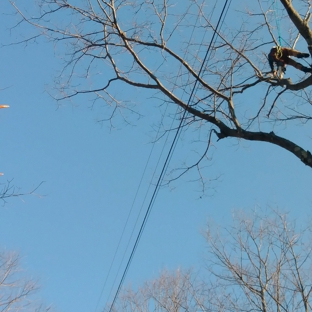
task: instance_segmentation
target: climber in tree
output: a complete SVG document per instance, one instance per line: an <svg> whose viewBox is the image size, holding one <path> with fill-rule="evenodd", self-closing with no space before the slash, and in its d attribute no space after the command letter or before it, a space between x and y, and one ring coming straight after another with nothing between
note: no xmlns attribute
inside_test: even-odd
<svg viewBox="0 0 312 312"><path fill-rule="evenodd" d="M306 73L310 72L311 73L312 72L312 68L310 68L306 67L290 58L290 56L293 56L299 58L306 58L310 56L308 53L302 53L293 49L282 47L278 47L274 46L271 50L268 56L269 66L270 64L271 70L271 71L275 77L277 75L277 71L279 71L279 78L283 78L283 75L286 70L286 65L290 65ZM274 69L274 64L276 64L277 68L277 70Z"/></svg>

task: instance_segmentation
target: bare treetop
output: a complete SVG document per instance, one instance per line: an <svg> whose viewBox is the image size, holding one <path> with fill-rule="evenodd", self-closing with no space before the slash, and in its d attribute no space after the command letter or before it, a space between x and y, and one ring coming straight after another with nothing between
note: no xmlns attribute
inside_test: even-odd
<svg viewBox="0 0 312 312"><path fill-rule="evenodd" d="M305 164L312 168L312 156L310 152L283 136L283 128L295 126L294 121L308 122L311 118L310 87L312 83L311 74L297 71L280 79L269 74L267 55L273 45L286 44L295 49L298 44L303 52L312 52L312 33L309 27L310 11L309 1L299 1L294 8L291 1L259 1L251 4L247 1L227 7L218 29L218 19L223 5L217 0L214 6L202 0L188 1L116 1L90 0L81 2L62 0L38 0L35 13L23 8L23 2L9 0L17 11L22 23L28 23L41 32L21 42L27 42L43 35L62 47L65 66L57 81L59 92L58 100L89 94L92 100L102 99L110 109L107 119L111 120L120 112L137 109L132 102L133 93L143 89L151 96L157 97L159 101L176 105L188 112L185 124L207 129L207 148L199 163L208 152L211 141L232 138L267 142L279 146L295 155ZM310 68L310 64L305 64L305 68Z"/></svg>
<svg viewBox="0 0 312 312"><path fill-rule="evenodd" d="M311 278L309 273L311 269L311 233L309 225L299 229L295 221L289 221L289 216L275 211L270 212L270 217L262 212L255 211L254 213L247 216L243 213L235 213L233 227L223 228L217 233L213 231L211 225L207 228L206 237L208 244L209 254L207 258L209 272L214 276L211 291L212 302L216 310L229 311L247 311L254 310L266 312L271 311L303 311L307 312L311 310Z"/></svg>
<svg viewBox="0 0 312 312"><path fill-rule="evenodd" d="M254 311L269 312L310 311L312 286L311 273L311 251L312 253L310 222L299 228L290 216L273 210L266 211L260 210L247 215L242 212L236 211L233 215L233 223L225 225L221 224L216 228L212 222L208 222L205 234L207 245L207 252L204 269L198 273L181 269L173 273L164 270L156 279L147 282L137 289L130 287L124 288L115 305L111 309L109 303L105 311L127 311L194 312L205 311L228 312Z"/></svg>

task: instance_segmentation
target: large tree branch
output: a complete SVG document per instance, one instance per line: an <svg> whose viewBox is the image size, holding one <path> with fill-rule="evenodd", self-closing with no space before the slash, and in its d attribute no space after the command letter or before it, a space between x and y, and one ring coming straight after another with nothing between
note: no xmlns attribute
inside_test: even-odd
<svg viewBox="0 0 312 312"><path fill-rule="evenodd" d="M293 94L312 85L312 75L306 75L304 80L294 84L288 79L280 80L262 73L267 63L266 55L258 48L268 44L265 34L269 33L274 38L270 23L271 12L270 5L259 0L261 14L248 14L248 22L239 23L217 32L217 38L210 50L209 59L206 63L202 64L208 45L198 36L192 36L191 30L197 30L204 39L208 30L216 32L216 28L200 4L195 1L191 2L189 9L178 14L165 1L158 5L153 1L139 2L131 4L120 2L97 0L91 5L90 0L80 7L69 4L67 0L39 0L42 10L37 18L28 17L18 9L13 0L9 0L20 15L22 20L37 28L50 39L57 42L68 41L72 50L62 75L69 78L60 84L60 90L66 94L63 98L69 98L81 94L95 94L97 98L102 98L115 109L133 95L118 92L114 95L115 90L109 88L114 81L125 82L130 86L160 92L165 99L178 105L200 120L205 120L211 125L219 140L228 137L267 142L288 150L308 166L312 167L312 154L292 142L271 132L260 132L253 121L257 119L260 126L267 121L268 114L264 114L263 109L266 103L273 101L270 106L269 114L278 109L277 101L284 95L286 90ZM289 17L308 44L312 56L312 33L308 24L309 14L302 14L293 8L291 0L280 0L287 11ZM67 10L74 16L71 25L59 23L52 18L56 14ZM303 109L302 118L308 119L304 104L310 109L310 97L308 95L296 104ZM244 94L258 98L261 104L263 97L264 91L264 100L260 110L255 104L252 108ZM188 106L186 96L190 95L194 81L198 82L194 97L194 102ZM94 78L94 84L85 83L85 77L98 77L99 72L106 82ZM193 19L188 19L189 14L193 17L195 13L201 16L202 25L193 23ZM278 116L284 116L287 121L298 119L297 115L288 115L284 111ZM275 86L284 88L274 97L273 92ZM265 92L262 82L269 83L271 87ZM82 67L83 75L75 75L80 69L78 65ZM292 102L288 106L291 110L296 103ZM202 72L199 76L199 68L204 65ZM142 12L152 12L147 15ZM123 11L127 7L127 14ZM252 25L250 15L254 21ZM262 6L267 6L266 11ZM68 96L67 90L71 91Z"/></svg>
<svg viewBox="0 0 312 312"><path fill-rule="evenodd" d="M306 41L308 45L311 56L312 54L312 32L308 24L309 18L309 17L306 19L302 19L298 12L296 11L292 5L292 1L290 0L280 0L283 5L285 8L289 17L294 24L298 30L299 32Z"/></svg>
<svg viewBox="0 0 312 312"><path fill-rule="evenodd" d="M264 132L255 132L242 130L240 131L233 129L228 128L225 132L224 126L220 133L217 133L218 138L221 139L228 137L234 137L252 141L259 141L271 143L275 145L279 146L287 150L293 154L297 157L306 165L312 168L312 154L296 144L282 137L275 135L273 131L268 133Z"/></svg>
<svg viewBox="0 0 312 312"><path fill-rule="evenodd" d="M309 151L304 149L291 141L279 136L275 135L274 132L258 132L248 131L241 129L233 129L228 126L219 119L215 117L201 112L189 106L180 103L179 105L183 107L189 112L194 115L213 124L218 128L220 132L215 131L216 135L217 135L219 140L230 137L243 139L251 141L258 141L267 142L281 147L285 149L293 154L298 158L306 165L312 168L312 155Z"/></svg>
<svg viewBox="0 0 312 312"><path fill-rule="evenodd" d="M296 91L302 90L312 85L312 74L305 79L297 83L295 83L293 84L290 78L285 78L281 79L273 77L274 78L269 78L261 76L261 78L259 75L259 79L262 81L264 81L269 83L273 86L278 86L285 87L289 90Z"/></svg>

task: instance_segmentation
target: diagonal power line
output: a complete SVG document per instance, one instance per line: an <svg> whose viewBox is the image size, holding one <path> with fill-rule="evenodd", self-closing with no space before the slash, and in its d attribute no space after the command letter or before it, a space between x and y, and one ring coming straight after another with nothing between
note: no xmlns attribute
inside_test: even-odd
<svg viewBox="0 0 312 312"><path fill-rule="evenodd" d="M112 312L112 310L118 297L120 291L128 271L142 235L149 216L156 198L160 184L168 166L170 158L173 154L176 142L186 115L188 110L184 110L184 112L176 132L171 145L164 163L160 174L156 184L152 195L147 209L139 231L134 244L119 284L115 294L114 298L110 307L109 312ZM187 106L189 106L192 99L201 73L206 62L215 37L225 11L228 4L229 0L225 0L224 5L219 17L218 22L207 50L203 61L194 84L193 88L188 101Z"/></svg>

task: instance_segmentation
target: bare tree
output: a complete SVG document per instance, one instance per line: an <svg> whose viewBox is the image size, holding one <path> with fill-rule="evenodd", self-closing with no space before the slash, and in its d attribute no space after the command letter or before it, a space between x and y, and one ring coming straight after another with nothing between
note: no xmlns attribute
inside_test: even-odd
<svg viewBox="0 0 312 312"><path fill-rule="evenodd" d="M270 216L262 212L255 211L253 214L235 213L233 217L234 222L233 226L219 227L217 231L212 222L209 222L205 235L208 245L208 252L204 269L200 274L195 274L191 271L177 271L173 273L163 272L157 279L147 282L137 290L129 288L122 291L115 305L111 311L163 311L170 312L195 311L230 312L253 311L269 312L310 311L311 305L312 279L311 275L312 263L312 233L309 225L305 227L298 227L295 221L288 222L289 216L275 211L270 211ZM207 268L209 275L205 274Z"/></svg>
<svg viewBox="0 0 312 312"><path fill-rule="evenodd" d="M16 253L2 252L0 254L0 312L17 311L49 311L51 308L44 307L37 301L35 299L34 295L38 289L37 285L33 280L26 278L21 269L19 262L19 257Z"/></svg>
<svg viewBox="0 0 312 312"><path fill-rule="evenodd" d="M116 303L113 307L109 306L104 310L111 311L144 312L152 311L163 312L178 312L187 311L191 312L200 311L204 311L207 304L207 297L204 291L205 288L197 281L191 271L178 270L172 273L164 270L157 279L146 282L142 287L135 291L130 287L123 290Z"/></svg>
<svg viewBox="0 0 312 312"><path fill-rule="evenodd" d="M43 34L57 44L67 43L64 55L65 66L57 81L60 93L59 99L67 99L82 95L90 95L90 99L105 101L109 110L106 117L110 121L120 112L122 117L126 110L134 111L138 109L131 100L134 91L144 89L161 102L177 105L184 120L183 126L201 130L207 143L198 161L186 167L185 171L198 165L206 157L211 141L232 138L266 142L280 147L292 153L305 164L312 168L312 153L286 137L286 125L288 131L297 126L298 122L308 123L311 119L311 96L309 87L312 83L312 76L297 72L298 81L293 83L290 79L279 80L268 75L267 53L273 44L279 44L278 24L283 23L283 28L288 30L282 34L284 39L293 48L299 42L312 53L312 33L308 23L310 18L310 1L296 1L296 9L290 0L268 1L240 1L231 12L231 18L216 19L217 12L221 12L220 0L214 5L203 0L182 1L164 0L133 1L111 0L87 0L79 3L67 0L36 0L37 13L30 11L29 2L24 9L23 1L9 0L17 11L21 19L17 25L25 23L35 27L41 33L20 41L26 43ZM275 8L276 3L280 3L280 9Z"/></svg>
<svg viewBox="0 0 312 312"><path fill-rule="evenodd" d="M12 184L13 180L8 180L4 183L0 183L0 201L1 199L4 206L6 204L8 199L10 198L19 197L23 197L27 195L32 195L40 197L42 197L42 195L38 194L37 191L39 187L44 183L42 182L35 187L30 190L31 191L26 192L22 192L20 188Z"/></svg>
<svg viewBox="0 0 312 312"><path fill-rule="evenodd" d="M298 229L295 222L289 222L287 216L276 212L273 216L269 217L262 213L255 212L253 215L247 216L243 214L239 214L234 217L234 226L224 229L218 234L209 227L206 233L206 237L209 247L208 268L211 275L213 298L211 302L217 311L261 311L265 312L272 311L310 311L312 302L311 298L312 284L311 272L312 266L312 243L310 226Z"/></svg>

